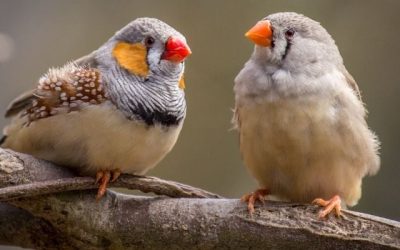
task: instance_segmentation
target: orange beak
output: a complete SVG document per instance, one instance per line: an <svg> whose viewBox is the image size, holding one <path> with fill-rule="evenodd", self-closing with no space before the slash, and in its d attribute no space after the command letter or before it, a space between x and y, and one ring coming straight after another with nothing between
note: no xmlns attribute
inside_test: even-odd
<svg viewBox="0 0 400 250"><path fill-rule="evenodd" d="M192 53L190 49L186 43L180 39L172 36L167 41L165 46L165 50L162 56L162 59L168 60L173 62L178 63L182 62L188 56Z"/></svg>
<svg viewBox="0 0 400 250"><path fill-rule="evenodd" d="M256 44L260 46L267 47L271 46L272 38L272 31L270 22L267 20L263 20L261 21L260 21L248 31L245 35L246 37Z"/></svg>

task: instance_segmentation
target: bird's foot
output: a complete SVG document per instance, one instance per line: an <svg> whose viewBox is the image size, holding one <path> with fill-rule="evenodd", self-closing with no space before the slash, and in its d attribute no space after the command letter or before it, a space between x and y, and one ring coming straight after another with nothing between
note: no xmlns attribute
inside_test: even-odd
<svg viewBox="0 0 400 250"><path fill-rule="evenodd" d="M101 170L96 173L96 183L100 183L99 184L98 192L96 196L96 200L100 200L104 195L106 191L108 183L111 182L113 182L120 176L121 172L119 169L114 169L116 170Z"/></svg>
<svg viewBox="0 0 400 250"><path fill-rule="evenodd" d="M241 197L241 201L247 203L248 210L251 216L252 216L255 210L254 207L254 205L257 200L263 203L264 205L265 201L265 196L269 193L267 189L257 189L257 190L249 194L247 194Z"/></svg>
<svg viewBox="0 0 400 250"><path fill-rule="evenodd" d="M312 204L316 204L325 208L319 212L319 218L322 219L326 217L329 213L334 212L337 217L340 217L341 215L341 200L339 196L337 195L334 196L334 197L329 200L324 200L320 198L315 199L312 203Z"/></svg>
<svg viewBox="0 0 400 250"><path fill-rule="evenodd" d="M120 169L116 169L111 171L112 177L111 181L109 182L113 182L116 181L121 174L121 173Z"/></svg>

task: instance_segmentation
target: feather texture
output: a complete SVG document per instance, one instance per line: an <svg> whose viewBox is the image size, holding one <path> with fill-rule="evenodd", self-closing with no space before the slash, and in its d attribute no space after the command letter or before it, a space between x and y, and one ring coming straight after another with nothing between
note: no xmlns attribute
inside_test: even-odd
<svg viewBox="0 0 400 250"><path fill-rule="evenodd" d="M300 202L310 202L317 198L329 199L338 194L348 206L356 205L361 196L362 178L369 174L375 174L380 166L379 151L379 140L369 128L365 120L366 113L357 84L345 67L339 51L330 35L320 24L302 15L294 13L277 13L264 18L272 23L274 46L268 47L256 46L253 54L235 79L235 108L233 121L234 125L239 131L241 153L246 166L258 182L261 188L266 189L273 195L285 200ZM284 33L291 29L290 40Z"/></svg>
<svg viewBox="0 0 400 250"><path fill-rule="evenodd" d="M185 38L170 26L156 19L150 18L138 18L120 30L98 49L90 54L59 68L52 68L39 79L37 87L13 101L7 111L7 116L14 116L12 122L4 130L5 135L2 146L63 165L77 168L80 173L94 174L99 171L110 171L118 169L124 173L142 174L157 164L173 147L181 130L186 112L186 104L183 90L178 86L184 70L184 63L178 63L162 60L167 39L173 36L185 44ZM148 36L153 43L151 47L146 43ZM131 68L140 65L141 71ZM99 191L100 197L104 192L104 182L103 191ZM132 56L136 62L129 61Z"/></svg>

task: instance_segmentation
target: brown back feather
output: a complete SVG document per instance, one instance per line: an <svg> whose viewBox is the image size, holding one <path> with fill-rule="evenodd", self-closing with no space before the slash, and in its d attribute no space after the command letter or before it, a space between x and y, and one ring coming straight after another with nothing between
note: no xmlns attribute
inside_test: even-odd
<svg viewBox="0 0 400 250"><path fill-rule="evenodd" d="M39 91L38 93L36 88L31 90L27 91L20 95L12 101L10 103L6 110L5 115L6 119L7 118L14 116L24 110L27 109L34 99L40 98L41 97ZM94 52L90 54L82 57L74 61L74 65L75 64L79 66L85 66L91 68L97 68L97 61L96 63Z"/></svg>

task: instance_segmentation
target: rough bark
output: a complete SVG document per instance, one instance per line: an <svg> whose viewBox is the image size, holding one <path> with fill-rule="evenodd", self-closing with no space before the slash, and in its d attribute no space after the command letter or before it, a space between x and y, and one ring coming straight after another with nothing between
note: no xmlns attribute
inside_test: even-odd
<svg viewBox="0 0 400 250"><path fill-rule="evenodd" d="M0 244L15 245L38 249L234 249L400 249L400 223L365 214L345 211L342 218L331 217L327 220L318 220L317 215L318 208L310 205L272 202L257 207L254 216L250 217L244 204L234 199L225 199L209 192L174 182L161 180L153 177L124 176L112 185L137 189L147 192L154 192L162 196L149 197L126 195L109 191L101 201L96 203L93 179L88 177L77 177L69 169L56 166L50 163L38 160L30 156L0 149L0 201ZM166 196L179 197L186 198L171 198Z"/></svg>

